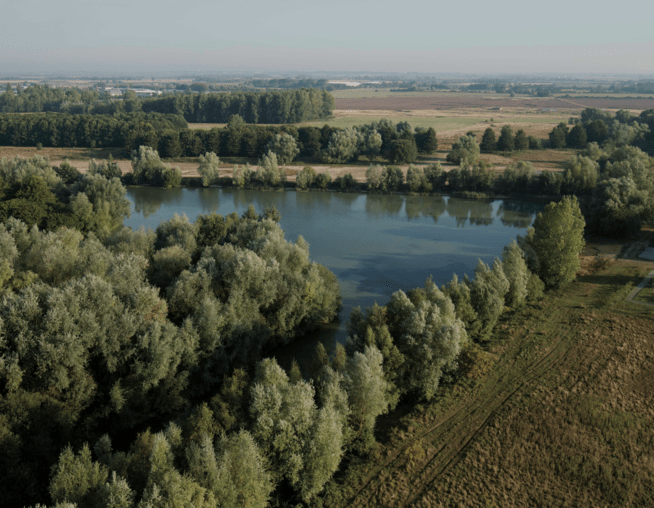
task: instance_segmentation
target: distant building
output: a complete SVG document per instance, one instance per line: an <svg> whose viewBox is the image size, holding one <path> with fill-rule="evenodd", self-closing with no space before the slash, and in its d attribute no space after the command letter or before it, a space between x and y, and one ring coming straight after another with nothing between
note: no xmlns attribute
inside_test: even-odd
<svg viewBox="0 0 654 508"><path fill-rule="evenodd" d="M122 96L123 92L121 89L117 88L106 87L105 90L111 98L112 97L117 97Z"/></svg>
<svg viewBox="0 0 654 508"><path fill-rule="evenodd" d="M159 95L163 93L162 91L149 89L134 89L135 92L138 97L150 97L155 95Z"/></svg>

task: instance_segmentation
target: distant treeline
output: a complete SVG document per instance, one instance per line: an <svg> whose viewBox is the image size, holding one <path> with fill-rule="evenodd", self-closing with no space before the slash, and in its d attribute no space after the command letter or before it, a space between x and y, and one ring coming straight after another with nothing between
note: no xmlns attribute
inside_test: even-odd
<svg viewBox="0 0 654 508"><path fill-rule="evenodd" d="M133 90L127 90L121 99L113 99L101 100L103 94L93 90L55 89L44 86L35 86L24 89L20 88L15 95L8 85L6 92L0 95L0 113L8 113L65 112L73 114L110 114L139 111L181 115L189 122L206 123L226 123L232 115L238 114L249 123L294 123L314 120L331 116L334 106L334 99L327 91L307 88L283 91L191 94L174 94L142 99L137 97Z"/></svg>
<svg viewBox="0 0 654 508"><path fill-rule="evenodd" d="M123 113L112 115L71 115L59 113L22 115L0 114L0 146L35 146L39 144L50 147L124 147L130 150L142 144L157 143L161 132L188 128L186 121L178 115L166 115L155 113Z"/></svg>

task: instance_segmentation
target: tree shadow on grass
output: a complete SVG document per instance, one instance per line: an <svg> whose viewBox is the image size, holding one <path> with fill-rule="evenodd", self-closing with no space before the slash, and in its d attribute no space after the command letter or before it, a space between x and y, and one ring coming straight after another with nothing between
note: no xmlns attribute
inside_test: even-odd
<svg viewBox="0 0 654 508"><path fill-rule="evenodd" d="M639 275L619 274L591 274L589 275L580 276L575 279L579 282L603 286L626 286L630 283L635 288L643 279L643 277Z"/></svg>

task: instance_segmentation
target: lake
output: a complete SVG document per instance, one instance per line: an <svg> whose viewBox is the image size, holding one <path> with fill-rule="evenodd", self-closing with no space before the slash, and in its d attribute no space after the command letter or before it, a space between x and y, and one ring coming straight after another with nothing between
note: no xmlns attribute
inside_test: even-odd
<svg viewBox="0 0 654 508"><path fill-rule="evenodd" d="M438 286L448 282L456 272L460 279L465 273L471 277L479 259L490 265L509 241L526 232L544 204L512 200L472 200L450 197L366 194L331 192L262 191L224 188L184 188L170 189L143 187L128 187L127 194L132 204L132 215L124 224L135 229L141 226L155 229L161 221L170 219L174 214L185 215L193 222L198 215L214 212L224 215L237 211L241 215L252 203L259 214L272 205L279 210L286 239L294 243L301 234L310 245L310 258L333 271L339 280L343 304L338 320L323 329L318 338L328 343L334 340L345 342L345 324L352 308L359 306L363 309L376 303L385 305L393 292L421 286L430 275ZM313 350L315 340L298 342L288 346L294 356L304 356Z"/></svg>

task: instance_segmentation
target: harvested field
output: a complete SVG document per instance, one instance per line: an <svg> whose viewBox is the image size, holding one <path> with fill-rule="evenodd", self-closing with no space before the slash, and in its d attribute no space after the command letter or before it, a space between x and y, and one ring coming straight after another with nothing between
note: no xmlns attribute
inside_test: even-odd
<svg viewBox="0 0 654 508"><path fill-rule="evenodd" d="M388 110L397 111L420 110L448 110L466 108L472 108L484 110L490 110L497 108L546 109L571 110L580 110L588 107L612 109L619 109L642 110L654 107L654 99L589 98L576 98L572 99L531 97L527 98L489 98L482 95L474 96L453 96L445 94L438 96L421 96L417 94L413 96L362 97L356 98L335 98L335 110Z"/></svg>

